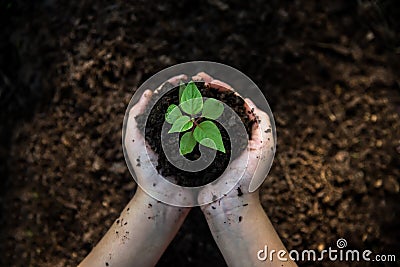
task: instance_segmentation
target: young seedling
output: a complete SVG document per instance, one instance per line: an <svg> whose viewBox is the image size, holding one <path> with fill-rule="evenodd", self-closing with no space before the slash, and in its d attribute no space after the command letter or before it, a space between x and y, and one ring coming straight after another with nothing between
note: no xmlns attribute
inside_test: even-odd
<svg viewBox="0 0 400 267"><path fill-rule="evenodd" d="M213 98L208 98L204 103L201 93L194 82L190 81L186 86L181 82L179 90L179 106L172 104L168 107L165 116L165 120L172 125L172 126L168 133L185 132L181 138L179 147L181 155L184 155L192 152L197 143L202 145L225 153L225 148L222 139L221 133L215 123L210 120L215 120L222 115L224 108L223 104L219 101ZM201 112L201 116L195 116ZM200 123L198 122L202 119L204 120Z"/></svg>

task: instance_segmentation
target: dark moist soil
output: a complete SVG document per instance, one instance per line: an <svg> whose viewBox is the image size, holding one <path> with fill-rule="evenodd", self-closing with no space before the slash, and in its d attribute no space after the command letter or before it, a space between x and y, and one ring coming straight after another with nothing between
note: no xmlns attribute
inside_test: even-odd
<svg viewBox="0 0 400 267"><path fill-rule="evenodd" d="M397 0L357 1L303 1L275 0L233 1L215 0L201 1L194 6L192 1L111 1L100 0L70 1L14 1L0 1L0 266L76 266L102 237L134 194L136 186L125 164L121 144L121 129L126 108L133 93L150 76L173 64L195 60L211 60L231 65L248 75L263 91L273 111L277 128L277 153L270 173L260 190L261 202L273 225L289 250L336 248L336 239L346 238L349 249L370 250L377 254L396 254L400 260L400 230L399 226L400 202L400 72L400 7ZM200 210L193 209L175 238L156 266L226 266ZM322 262L306 262L300 266L379 266L374 262ZM397 262L378 265L399 266Z"/></svg>
<svg viewBox="0 0 400 267"><path fill-rule="evenodd" d="M224 128L218 121L214 121L221 133L226 153L217 151L216 156L212 163L206 169L196 172L190 172L182 170L174 166L167 158L164 152L161 141L161 132L165 119L165 113L170 104L179 105L179 87L173 88L173 84L165 83L156 94L166 94L153 105L155 100L151 100L148 107L153 107L152 109L148 108L143 115L139 115L137 118L139 128L143 129L145 126L145 137L150 146L158 155L158 164L156 167L160 174L166 177L173 177L172 181L179 185L190 187L201 186L214 181L224 172L232 156L232 160L242 153L246 147L248 139L251 135L251 131L254 120L250 120L244 105L244 100L236 95L232 92L221 92L214 88L206 86L204 82L195 82L203 97L213 98L222 101L234 110L240 118L242 125L246 128L247 135L243 136L236 134L234 139L230 139L228 132L237 133L241 133L237 128L240 123L226 123ZM188 160L196 160L201 156L198 143L193 151L185 156ZM166 139L165 144L166 149L177 149L177 144ZM225 113L221 115L221 120L225 122L234 122L234 118ZM167 124L167 131L171 128L171 124ZM180 137L184 134L185 133L180 133ZM200 119L198 123L203 122Z"/></svg>

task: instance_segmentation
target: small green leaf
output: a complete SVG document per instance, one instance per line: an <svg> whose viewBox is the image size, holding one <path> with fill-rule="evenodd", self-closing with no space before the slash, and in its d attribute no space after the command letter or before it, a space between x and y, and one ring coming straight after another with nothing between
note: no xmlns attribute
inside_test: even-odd
<svg viewBox="0 0 400 267"><path fill-rule="evenodd" d="M197 143L196 140L195 140L192 132L187 132L181 137L180 144L180 151L181 155L184 155L192 152L194 148Z"/></svg>
<svg viewBox="0 0 400 267"><path fill-rule="evenodd" d="M173 104L171 104L168 108L166 113L165 115L165 119L168 123L173 124L178 118L182 116L182 114L179 107L177 105Z"/></svg>
<svg viewBox="0 0 400 267"><path fill-rule="evenodd" d="M225 153L225 150L221 134L217 126L213 122L209 121L205 121L197 125L197 126L194 131L193 134L196 141L205 146L222 152Z"/></svg>
<svg viewBox="0 0 400 267"><path fill-rule="evenodd" d="M179 101L181 101L181 98L184 90L186 86L185 85L182 81L180 81L179 90Z"/></svg>
<svg viewBox="0 0 400 267"><path fill-rule="evenodd" d="M191 115L194 115L198 113L202 110L203 106L203 101L202 96L199 90L193 81L189 82L184 90L180 99L180 106L184 112L185 112Z"/></svg>
<svg viewBox="0 0 400 267"><path fill-rule="evenodd" d="M204 103L202 114L202 118L203 117L210 119L214 119L214 120L221 116L224 110L224 108L223 104L219 101L213 98L208 98Z"/></svg>
<svg viewBox="0 0 400 267"><path fill-rule="evenodd" d="M202 97L201 93L194 82L192 81L190 81L183 90L182 94L180 98L180 102L183 102L188 100L191 99ZM180 90L184 85L182 82L180 85Z"/></svg>
<svg viewBox="0 0 400 267"><path fill-rule="evenodd" d="M193 123L190 118L191 117L185 116L181 116L174 122L171 128L168 133L183 132L192 128L193 124Z"/></svg>

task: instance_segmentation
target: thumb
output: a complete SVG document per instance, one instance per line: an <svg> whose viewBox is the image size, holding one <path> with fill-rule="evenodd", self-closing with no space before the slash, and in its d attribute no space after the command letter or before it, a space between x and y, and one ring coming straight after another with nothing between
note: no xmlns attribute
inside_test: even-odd
<svg viewBox="0 0 400 267"><path fill-rule="evenodd" d="M140 114L141 114L145 111L146 107L150 100L153 93L151 90L146 90L142 95L139 100L131 109L129 113L129 116L131 116L135 117Z"/></svg>

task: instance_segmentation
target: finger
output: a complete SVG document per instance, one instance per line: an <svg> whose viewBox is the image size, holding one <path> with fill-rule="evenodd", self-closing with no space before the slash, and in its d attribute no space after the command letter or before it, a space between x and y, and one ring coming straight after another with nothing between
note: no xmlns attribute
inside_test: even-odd
<svg viewBox="0 0 400 267"><path fill-rule="evenodd" d="M219 91L224 92L230 91L234 91L234 90L231 86L226 83L219 80L213 80L207 84L212 88L218 89Z"/></svg>
<svg viewBox="0 0 400 267"><path fill-rule="evenodd" d="M129 113L129 116L134 118L135 117L140 114L142 114L145 110L147 105L150 100L153 93L151 90L146 90L142 95L139 100L131 109Z"/></svg>
<svg viewBox="0 0 400 267"><path fill-rule="evenodd" d="M252 153L253 158L249 160L251 164L256 164L253 166L256 166L251 179L249 185L248 191L251 193L257 190L265 180L268 173L272 164L273 159L275 153L273 144L269 143L268 141L264 142L266 144L262 144L262 146ZM270 145L265 145L268 143ZM248 141L252 142L253 140Z"/></svg>
<svg viewBox="0 0 400 267"><path fill-rule="evenodd" d="M204 72L200 72L198 73L194 76L192 78L193 81L203 81L207 83L210 83L213 79L213 77L212 77L206 73Z"/></svg>
<svg viewBox="0 0 400 267"><path fill-rule="evenodd" d="M165 84L165 83L169 83L174 86L178 86L182 80L187 80L187 75L183 74L181 74L170 78L165 82L160 85L157 89L153 91L156 93L159 93Z"/></svg>
<svg viewBox="0 0 400 267"><path fill-rule="evenodd" d="M173 77L167 80L169 81L166 82L170 83L175 86L179 85L179 82L183 80L187 80L187 75L183 74L179 75Z"/></svg>
<svg viewBox="0 0 400 267"><path fill-rule="evenodd" d="M255 104L247 97L245 100L247 106L247 110L250 111L249 116L256 120L253 125L252 132L251 140L249 140L249 150L254 152L250 154L255 156L254 163L257 162L256 167L251 180L249 186L248 190L250 193L256 191L264 181L271 165L274 155L274 142L270 118L265 112L257 108Z"/></svg>
<svg viewBox="0 0 400 267"><path fill-rule="evenodd" d="M254 145L259 143L262 139L261 138L262 136L260 130L259 124L257 119L256 110L257 108L253 102L248 98L246 98L245 101L245 107L247 111L248 116L250 120L254 120L254 122L252 126L252 131L251 140L254 140Z"/></svg>
<svg viewBox="0 0 400 267"><path fill-rule="evenodd" d="M151 162L155 163L157 160L157 156L151 149L145 140L142 132L139 130L137 120L136 122L136 117L144 112L152 96L153 92L150 90L145 90L139 100L130 110L126 128L126 132L124 142L128 156L133 168L137 173L139 177L146 177L140 174L148 172L148 166ZM139 165L137 161L139 158L141 162Z"/></svg>
<svg viewBox="0 0 400 267"><path fill-rule="evenodd" d="M252 127L252 134L251 139L257 142L266 143L266 141L270 141L272 137L272 129L269 116L263 111L257 108L255 104L248 98L246 98L245 101L245 106L248 112L249 116L250 119L254 119L255 121Z"/></svg>
<svg viewBox="0 0 400 267"><path fill-rule="evenodd" d="M137 125L136 117L144 112L147 105L150 100L152 95L152 91L150 90L146 90L142 95L137 103L133 106L129 112L129 116L127 121L126 136L129 140L125 140L127 141L131 140L142 139L142 137Z"/></svg>
<svg viewBox="0 0 400 267"><path fill-rule="evenodd" d="M255 118L255 111L256 107L254 103L248 98L246 98L245 101L244 105L247 112L248 116L250 120L254 120Z"/></svg>

